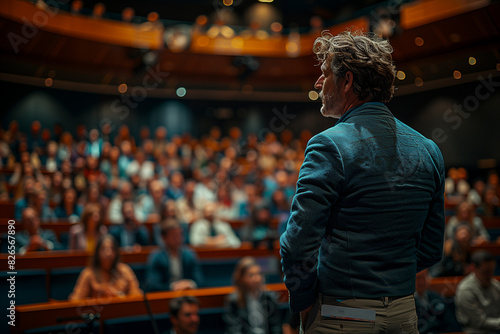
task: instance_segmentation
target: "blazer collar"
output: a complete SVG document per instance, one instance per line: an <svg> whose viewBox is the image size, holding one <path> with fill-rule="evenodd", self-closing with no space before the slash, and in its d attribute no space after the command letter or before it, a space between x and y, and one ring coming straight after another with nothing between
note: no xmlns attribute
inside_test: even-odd
<svg viewBox="0 0 500 334"><path fill-rule="evenodd" d="M345 122L349 119L354 116L361 115L392 115L392 114L384 103L378 102L367 102L365 103L350 109L340 117L340 119L335 123L337 124Z"/></svg>

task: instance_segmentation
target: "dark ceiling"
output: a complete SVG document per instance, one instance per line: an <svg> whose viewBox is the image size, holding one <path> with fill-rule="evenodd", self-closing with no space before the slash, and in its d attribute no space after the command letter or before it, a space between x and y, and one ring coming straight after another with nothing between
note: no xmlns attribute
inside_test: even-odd
<svg viewBox="0 0 500 334"><path fill-rule="evenodd" d="M405 78L396 82L399 94L443 87L476 80L479 75L492 72L498 76L500 59L500 2L494 2L485 7L440 20L401 31L390 38L397 68L405 73ZM53 87L102 93L117 94L117 86L125 82L129 86L140 85L145 75L144 56L148 51L68 37L41 30L19 53L14 52L5 36L0 41L0 80L38 85L43 85L46 78L55 78ZM199 91L198 98L229 99L245 99L308 100L307 95L320 71L312 54L295 58L253 57L259 68L249 72L247 66L241 63L247 61L237 56L200 54L189 52L174 53L165 47L157 52L157 68L167 76L150 96L175 97L175 89L182 85L192 92ZM283 13L284 22L307 25L310 16L320 13L324 19L345 13L347 7L353 13L365 10L379 1L333 1L319 0L291 1L277 0L272 3ZM136 15L146 15L155 9L162 18L172 18L176 20L193 20L200 14L208 15L215 9L212 1L185 0L177 1L143 0L139 1L105 1L108 11L120 11L128 5L136 7ZM0 28L5 31L21 34L23 27L20 23L0 18ZM244 6L258 1L242 1L233 11L244 14ZM251 88L252 94L240 95L246 86ZM426 42L421 46L414 44L418 36ZM478 61L473 65L469 65L469 57L474 57ZM454 71L459 71L461 75L457 80L453 78ZM85 1L86 8L91 8L94 1ZM424 85L416 85L416 79L423 79ZM196 94L190 93L191 97L196 98Z"/></svg>
<svg viewBox="0 0 500 334"><path fill-rule="evenodd" d="M245 25L245 14L249 8L256 4L258 0L234 0L232 6L225 6L222 0L144 0L140 1L132 0L84 0L84 12L90 13L96 3L103 3L106 7L107 17L114 17L127 7L134 8L136 16L145 17L152 11L156 11L163 20L193 22L200 15L212 16L217 10L227 9L233 12L236 18L235 25ZM353 17L362 15L378 4L387 3L388 0L275 0L271 4L281 15L281 20L284 27L309 27L311 17L318 16L327 24L343 20L347 20ZM392 3L403 2L409 2L409 0L393 0Z"/></svg>

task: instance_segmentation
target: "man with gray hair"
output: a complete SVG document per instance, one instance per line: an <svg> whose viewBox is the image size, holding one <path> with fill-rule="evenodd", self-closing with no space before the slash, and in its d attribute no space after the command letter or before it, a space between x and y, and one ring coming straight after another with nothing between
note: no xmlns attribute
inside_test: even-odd
<svg viewBox="0 0 500 334"><path fill-rule="evenodd" d="M308 143L299 176L287 228L280 241L284 280L289 292L291 313L300 313L301 329L308 333L346 332L351 333L418 333L414 297L416 273L437 263L442 257L444 226L444 161L436 144L395 118L385 105L392 98L394 90L395 67L392 60L392 48L388 42L372 35L356 34L347 31L335 36L325 31L315 42L313 49L321 64L322 73L315 84L322 101L321 113L325 116L339 119L334 126L315 136Z"/></svg>

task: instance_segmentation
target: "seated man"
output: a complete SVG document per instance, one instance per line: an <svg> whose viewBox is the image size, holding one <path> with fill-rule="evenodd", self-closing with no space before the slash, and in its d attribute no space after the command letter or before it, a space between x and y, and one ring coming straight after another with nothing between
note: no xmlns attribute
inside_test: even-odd
<svg viewBox="0 0 500 334"><path fill-rule="evenodd" d="M16 252L22 254L34 251L41 251L60 250L62 247L57 240L56 236L52 230L44 230L40 228L40 220L35 210L31 207L27 207L22 212L22 218L23 230L16 234Z"/></svg>
<svg viewBox="0 0 500 334"><path fill-rule="evenodd" d="M458 320L468 334L479 334L500 333L500 282L494 278L495 266L495 258L488 252L483 250L479 250L472 255L473 271L460 282L457 288L455 301L456 305L456 314Z"/></svg>
<svg viewBox="0 0 500 334"><path fill-rule="evenodd" d="M442 296L435 292L428 290L428 286L430 277L427 268L416 275L416 281L415 304L418 317L418 329L420 334L424 334L441 332L454 331L459 332L461 329L456 320L454 312L454 305L452 299L444 299Z"/></svg>
<svg viewBox="0 0 500 334"><path fill-rule="evenodd" d="M199 301L195 297L189 296L183 296L170 300L169 304L170 312L170 319L172 324L172 328L169 334L195 334L197 333L200 321L199 312Z"/></svg>
<svg viewBox="0 0 500 334"><path fill-rule="evenodd" d="M143 196L139 203L137 215L138 216L138 220L142 222L147 221L151 221L156 222L160 221L162 205L166 200L164 187L162 182L158 180L152 180L149 186L149 194Z"/></svg>
<svg viewBox="0 0 500 334"><path fill-rule="evenodd" d="M122 215L124 219L123 224L111 227L110 232L116 239L120 247L132 247L138 250L141 246L145 246L149 244L149 233L146 227L142 225L140 225L136 218L133 200L124 200L122 204Z"/></svg>
<svg viewBox="0 0 500 334"><path fill-rule="evenodd" d="M193 223L190 229L189 239L192 246L197 247L228 248L226 247L237 248L241 246L241 242L235 234L230 225L226 222L221 221L215 218L216 203L211 202L207 203L203 211L204 218L198 220Z"/></svg>
<svg viewBox="0 0 500 334"><path fill-rule="evenodd" d="M148 261L146 273L147 287L149 291L175 290L176 291L196 288L201 284L203 279L201 269L195 253L190 249L183 245L183 231L178 222L174 219L169 219L163 226L161 232L162 238L165 246L150 254Z"/></svg>

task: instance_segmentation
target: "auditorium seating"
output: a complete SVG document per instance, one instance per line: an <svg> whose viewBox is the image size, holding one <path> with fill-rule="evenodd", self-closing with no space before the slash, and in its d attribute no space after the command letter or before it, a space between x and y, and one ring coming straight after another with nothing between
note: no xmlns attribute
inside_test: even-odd
<svg viewBox="0 0 500 334"><path fill-rule="evenodd" d="M103 300L92 300L76 302L65 301L61 302L54 301L42 304L19 306L17 310L17 324L15 328L11 329L11 333L40 333L46 333L60 329L64 329L64 325L57 326L61 318L80 316L84 313L100 313L101 320L99 325L103 333L125 333L152 332L147 330L150 326L144 301L141 295L136 297L114 298ZM228 295L235 290L231 287L221 287L192 290L183 292L156 292L146 294L152 310L158 320L158 325L162 333L168 328L167 316L169 299L185 294L196 296L200 301L202 310L200 333L221 333L223 328L222 317L224 301ZM268 290L274 291L280 295L280 301L287 294L283 283L267 285Z"/></svg>

